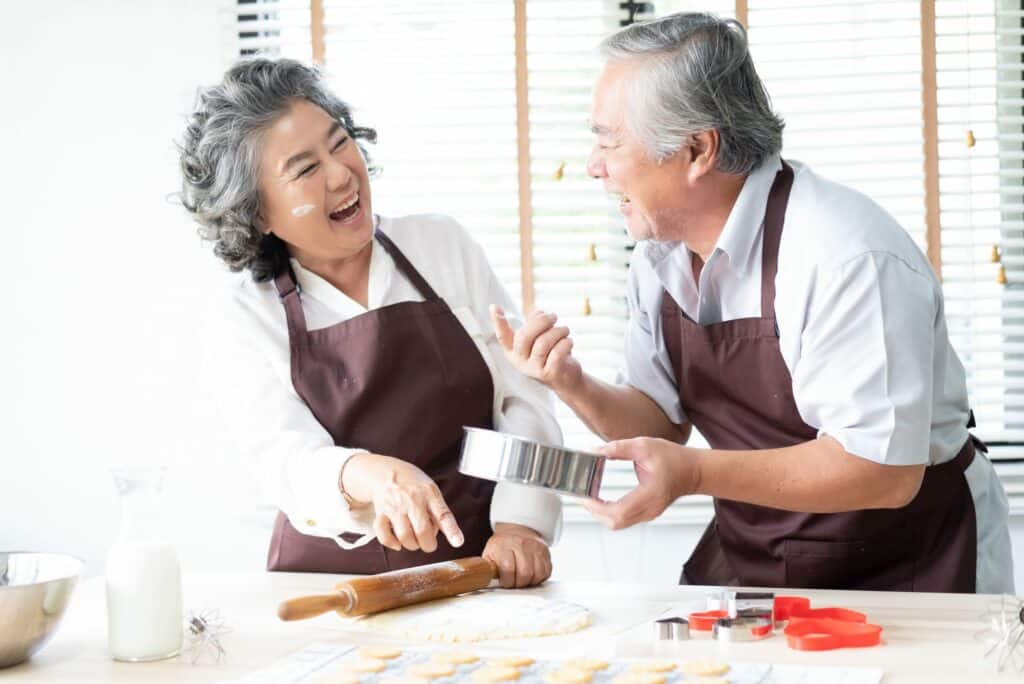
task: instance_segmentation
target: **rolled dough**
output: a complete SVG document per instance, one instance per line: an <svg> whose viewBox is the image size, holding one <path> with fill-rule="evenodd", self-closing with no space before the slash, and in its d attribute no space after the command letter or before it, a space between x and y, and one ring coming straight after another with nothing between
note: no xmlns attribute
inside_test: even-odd
<svg viewBox="0 0 1024 684"><path fill-rule="evenodd" d="M591 621L590 612L583 606L514 592L486 591L411 606L358 619L360 626L370 630L410 638L454 642L471 642L496 639L524 638L571 633L589 625Z"/></svg>

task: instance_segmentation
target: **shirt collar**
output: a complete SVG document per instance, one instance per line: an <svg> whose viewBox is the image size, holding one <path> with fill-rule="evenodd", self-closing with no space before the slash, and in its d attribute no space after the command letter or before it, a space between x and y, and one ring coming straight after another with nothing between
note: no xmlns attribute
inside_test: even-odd
<svg viewBox="0 0 1024 684"><path fill-rule="evenodd" d="M764 218L769 193L777 172L781 167L781 158L774 154L748 175L719 237L716 247L728 255L731 268L741 276L749 273L754 256L754 249Z"/></svg>
<svg viewBox="0 0 1024 684"><path fill-rule="evenodd" d="M371 255L369 269L368 291L367 295L368 307L364 307L338 289L331 283L314 272L303 267L297 259L289 258L299 288L303 296L310 296L328 307L332 310L349 318L379 307L384 294L390 283L391 269L387 266L391 256L374 239L371 243ZM382 218L377 217L378 227L385 222Z"/></svg>
<svg viewBox="0 0 1024 684"><path fill-rule="evenodd" d="M756 239L763 221L768 195L776 175L781 166L781 158L774 154L748 175L723 228L715 249L726 254L731 267L739 274L747 274L750 270ZM657 272L667 256L674 252L681 242L648 240L644 246L644 256Z"/></svg>

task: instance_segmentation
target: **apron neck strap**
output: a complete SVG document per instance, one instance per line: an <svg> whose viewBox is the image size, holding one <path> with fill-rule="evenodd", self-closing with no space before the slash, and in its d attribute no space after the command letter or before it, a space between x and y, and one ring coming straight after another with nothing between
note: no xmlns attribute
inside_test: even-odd
<svg viewBox="0 0 1024 684"><path fill-rule="evenodd" d="M793 168L783 160L781 170L777 173L769 194L765 213L762 252L762 278L761 291L762 295L761 314L762 318L775 318L775 280L778 268L778 253L788 200L794 177Z"/></svg>
<svg viewBox="0 0 1024 684"><path fill-rule="evenodd" d="M299 334L307 331L305 318L299 295L299 289L290 263L275 277L274 282L285 310L289 332L291 339L296 340L300 339Z"/></svg>
<svg viewBox="0 0 1024 684"><path fill-rule="evenodd" d="M398 268L419 292L426 302L440 299L432 288L387 235L377 228L374 234L378 241L392 257Z"/></svg>
<svg viewBox="0 0 1024 684"><path fill-rule="evenodd" d="M296 334L307 332L307 326L299 295L299 289L290 263L273 279L286 313L289 331L293 339L299 339ZM412 265L391 239L378 228L374 233L375 238L393 258L398 268L410 281L426 301L439 300L438 296L426 281Z"/></svg>

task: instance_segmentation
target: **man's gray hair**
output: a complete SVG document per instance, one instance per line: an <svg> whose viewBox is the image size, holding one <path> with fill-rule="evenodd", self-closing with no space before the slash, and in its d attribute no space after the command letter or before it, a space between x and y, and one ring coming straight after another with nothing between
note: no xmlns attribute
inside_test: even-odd
<svg viewBox="0 0 1024 684"><path fill-rule="evenodd" d="M782 148L783 120L772 111L770 100L750 57L746 32L739 22L705 13L677 13L656 20L631 25L604 39L599 47L600 54L608 61L643 60L630 87L626 120L627 127L644 142L649 156L656 161L663 161L681 149L695 133L715 129L720 135L717 169L721 172L746 175Z"/></svg>
<svg viewBox="0 0 1024 684"><path fill-rule="evenodd" d="M274 235L263 235L259 229L261 206L257 183L260 165L259 152L263 133L298 100L305 100L319 107L340 124L353 139L376 142L376 133L373 129L354 126L349 107L328 90L318 69L293 60L257 58L239 62L228 70L219 84L200 90L179 147L182 178L181 202L200 226L200 236L214 243L214 253L234 271L249 269L255 281L265 281L277 275L287 264L288 254L285 244Z"/></svg>

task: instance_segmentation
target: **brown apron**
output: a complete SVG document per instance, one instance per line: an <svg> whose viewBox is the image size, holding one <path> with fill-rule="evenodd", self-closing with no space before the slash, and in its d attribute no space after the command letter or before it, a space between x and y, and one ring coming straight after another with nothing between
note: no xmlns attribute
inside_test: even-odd
<svg viewBox="0 0 1024 684"><path fill-rule="evenodd" d="M286 312L291 354L291 378L296 391L337 443L395 457L418 466L437 483L464 534L464 546L453 549L441 534L434 553L386 550L377 540L351 550L343 550L334 539L304 535L294 528L283 513L278 513L268 555L268 570L369 574L480 554L491 533L489 512L494 483L462 475L457 471L463 426L492 428L493 383L489 369L470 336L447 305L386 235L377 229L375 239L393 258L399 271L416 287L425 302L406 301L378 308L324 329L308 331L295 279L289 268L274 280ZM360 535L345 533L342 539L353 542ZM345 505L339 492L338 505Z"/></svg>
<svg viewBox="0 0 1024 684"><path fill-rule="evenodd" d="M714 518L683 569L681 583L805 588L961 592L975 592L976 529L974 505L964 473L976 453L970 438L953 460L926 468L919 494L903 509L878 509L830 514L798 513L716 498ZM784 163L771 188L764 219L761 316L700 326L688 317L667 293L663 293L661 314L666 345L671 359L683 410L714 449L751 450L785 447L816 439L818 430L802 422L794 400L790 374L781 355L774 308L778 250L794 171Z"/></svg>

